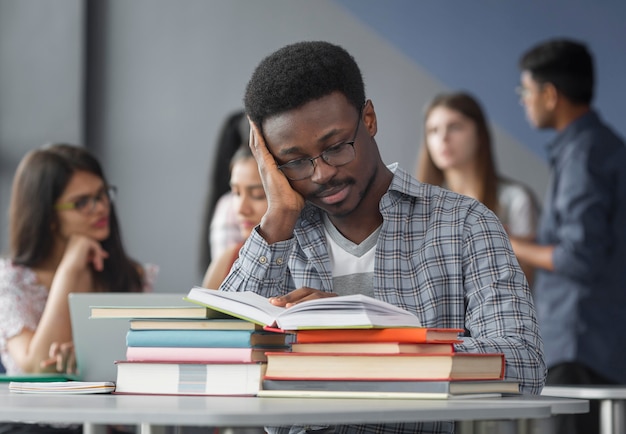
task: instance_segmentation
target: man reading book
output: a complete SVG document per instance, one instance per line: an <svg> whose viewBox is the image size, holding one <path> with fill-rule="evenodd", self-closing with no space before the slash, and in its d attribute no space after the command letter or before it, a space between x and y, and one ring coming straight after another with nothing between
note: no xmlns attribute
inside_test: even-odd
<svg viewBox="0 0 626 434"><path fill-rule="evenodd" d="M274 305L288 306L313 298L362 293L402 307L418 316L423 326L466 329L462 343L454 345L459 352L502 352L506 358L506 378L520 382L522 392L539 394L545 379L542 345L528 284L511 248L507 235L496 216L479 202L434 186L420 183L396 164L386 166L376 145L377 119L372 100L366 100L361 71L352 56L339 46L324 42L302 42L285 46L262 60L252 75L245 93L245 110L251 122L250 146L258 163L269 206L261 222L250 235L220 291L253 291L272 299ZM335 431L441 433L453 432L453 422L388 424L377 426L297 427L268 428L272 432Z"/></svg>

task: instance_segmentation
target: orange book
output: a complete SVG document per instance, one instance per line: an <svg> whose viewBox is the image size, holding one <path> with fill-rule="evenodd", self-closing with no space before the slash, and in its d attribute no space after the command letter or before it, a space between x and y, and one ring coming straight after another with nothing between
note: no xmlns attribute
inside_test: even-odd
<svg viewBox="0 0 626 434"><path fill-rule="evenodd" d="M408 353L431 354L447 354L454 353L454 345L450 343L409 343L387 342L325 342L321 343L295 343L291 344L291 352L304 352L308 353L312 352L341 353L380 353L395 354Z"/></svg>
<svg viewBox="0 0 626 434"><path fill-rule="evenodd" d="M365 342L385 342L408 343L460 343L458 335L464 331L462 329L444 328L412 327L402 328L364 329L331 329L309 330L299 330L296 334L296 343Z"/></svg>

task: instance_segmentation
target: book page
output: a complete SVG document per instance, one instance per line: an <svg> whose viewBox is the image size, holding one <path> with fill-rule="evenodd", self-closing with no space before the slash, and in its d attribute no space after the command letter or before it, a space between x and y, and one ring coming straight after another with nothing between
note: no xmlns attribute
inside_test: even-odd
<svg viewBox="0 0 626 434"><path fill-rule="evenodd" d="M318 390L314 391L310 390L260 390L257 394L258 397L276 398L324 398L347 399L459 399L482 398L498 398L503 395L500 393L483 393L459 395L451 395L447 393L439 393L435 392L431 393L407 392L379 392L357 391L326 391Z"/></svg>
<svg viewBox="0 0 626 434"><path fill-rule="evenodd" d="M415 315L401 308L386 302L361 294L321 298L300 303L285 310L277 317L277 323L279 327L286 330L314 328L334 328L338 327L353 328L390 327L420 327L421 323Z"/></svg>
<svg viewBox="0 0 626 434"><path fill-rule="evenodd" d="M275 324L276 317L282 312L286 310L285 308L272 305L267 298L250 291L236 292L219 291L198 287L193 287L185 299L192 302L201 303L208 307L231 315L243 319L264 325L271 326Z"/></svg>
<svg viewBox="0 0 626 434"><path fill-rule="evenodd" d="M93 382L71 381L64 381L60 382L9 382L9 391L16 393L54 394L83 394L110 393L114 391L116 385L112 382Z"/></svg>
<svg viewBox="0 0 626 434"><path fill-rule="evenodd" d="M279 307L271 304L268 299L250 291L236 292L229 292L213 290L200 287L193 287L185 299L188 301L203 305L239 318L271 327L276 326L284 330L291 330L313 328L371 328L394 327L420 327L421 323L416 315L392 304L360 294L345 296L326 297L302 302L288 308Z"/></svg>

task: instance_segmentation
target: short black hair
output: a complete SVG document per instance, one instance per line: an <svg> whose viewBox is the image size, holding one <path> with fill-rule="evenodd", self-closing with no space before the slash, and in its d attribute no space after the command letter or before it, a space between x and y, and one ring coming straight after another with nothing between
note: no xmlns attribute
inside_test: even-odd
<svg viewBox="0 0 626 434"><path fill-rule="evenodd" d="M550 83L555 86L557 90L573 103L589 105L594 97L594 68L592 55L585 44L575 40L559 38L546 41L533 47L523 54L519 62L520 70L530 72L534 80L540 83Z"/></svg>
<svg viewBox="0 0 626 434"><path fill-rule="evenodd" d="M304 41L285 46L264 58L254 71L246 89L244 100L246 113L253 122L260 127L267 118L298 108L307 103L338 91L344 94L357 111L365 104L365 91L361 72L354 58L343 47L322 41Z"/></svg>

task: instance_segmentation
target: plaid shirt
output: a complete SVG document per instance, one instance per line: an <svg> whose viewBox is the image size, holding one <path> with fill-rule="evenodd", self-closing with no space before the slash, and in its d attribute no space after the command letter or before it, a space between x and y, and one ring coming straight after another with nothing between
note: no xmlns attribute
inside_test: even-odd
<svg viewBox="0 0 626 434"><path fill-rule="evenodd" d="M508 237L497 217L481 203L438 187L420 183L394 164L389 167L395 175L388 190L381 200L379 207L383 222L376 249L374 276L374 291L375 297L403 308L417 315L424 326L461 328L465 330L463 342L455 346L458 352L502 352L506 359L506 378L520 381L522 392L536 394L542 390L545 379L542 342L528 285L511 248ZM293 238L270 245L255 231L245 244L236 263L220 289L231 291L251 290L267 297L286 293L303 286L333 292L332 273L320 210L308 203L296 225ZM369 425L335 427L337 432L386 432L444 433L453 431L451 422ZM303 431L305 427L291 427L293 433ZM289 432L288 426L279 431Z"/></svg>

